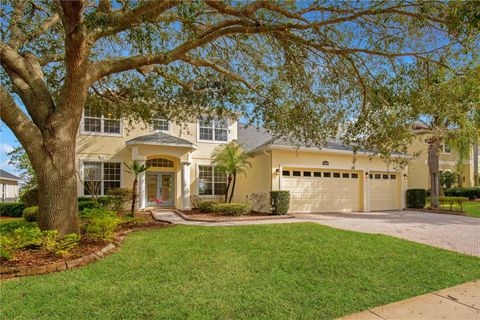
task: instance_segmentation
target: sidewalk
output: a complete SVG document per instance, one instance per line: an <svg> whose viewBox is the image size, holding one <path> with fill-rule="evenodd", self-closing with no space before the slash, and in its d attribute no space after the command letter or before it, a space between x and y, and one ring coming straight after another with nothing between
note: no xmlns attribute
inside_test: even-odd
<svg viewBox="0 0 480 320"><path fill-rule="evenodd" d="M383 306L370 309L366 311L339 318L342 320L402 320L408 319L417 320L435 320L439 319L446 320L480 320L480 280L475 281L438 291Z"/></svg>

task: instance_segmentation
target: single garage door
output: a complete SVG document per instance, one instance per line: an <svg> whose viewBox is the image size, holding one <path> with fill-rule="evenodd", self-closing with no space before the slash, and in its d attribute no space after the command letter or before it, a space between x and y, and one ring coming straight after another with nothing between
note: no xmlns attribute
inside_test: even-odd
<svg viewBox="0 0 480 320"><path fill-rule="evenodd" d="M375 173L370 173L369 185L370 191L370 211L388 210L392 210L399 209L398 197L399 179L398 174L392 173Z"/></svg>
<svg viewBox="0 0 480 320"><path fill-rule="evenodd" d="M361 211L362 197L360 185L361 180L359 172L334 170L325 171L300 169L285 169L282 173L282 189L290 191L291 197L290 208L290 212L340 212Z"/></svg>

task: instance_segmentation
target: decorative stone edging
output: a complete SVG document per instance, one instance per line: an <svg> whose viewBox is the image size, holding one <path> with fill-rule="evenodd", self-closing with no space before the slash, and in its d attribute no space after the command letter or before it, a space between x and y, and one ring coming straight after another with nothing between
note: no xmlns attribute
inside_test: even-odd
<svg viewBox="0 0 480 320"><path fill-rule="evenodd" d="M403 210L406 210L411 211L424 212L442 214L446 214L458 216L466 216L468 215L464 212L455 211L443 210L422 209L408 208L407 208Z"/></svg>
<svg viewBox="0 0 480 320"><path fill-rule="evenodd" d="M212 219L201 219L189 217L188 215L177 209L173 209L170 211L174 211L177 214L184 219L188 221L205 222L217 223L230 222L234 222L255 221L270 220L296 218L293 216L288 214L282 215L280 215L256 216L260 218L256 219L250 219L246 217L245 219L226 220L216 219L210 220Z"/></svg>
<svg viewBox="0 0 480 320"><path fill-rule="evenodd" d="M134 229L129 229L118 232L116 239L99 250L93 253L77 258L70 260L62 261L40 266L0 267L0 280L2 280L33 275L37 275L56 272L59 272L76 268L90 264L114 252L122 243L128 234L133 231L141 231L153 228L138 228ZM174 226L169 222L164 223Z"/></svg>

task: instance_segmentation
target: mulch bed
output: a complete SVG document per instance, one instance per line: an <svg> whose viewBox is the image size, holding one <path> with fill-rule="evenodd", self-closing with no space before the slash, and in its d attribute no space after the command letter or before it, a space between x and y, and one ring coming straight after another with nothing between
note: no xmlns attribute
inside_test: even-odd
<svg viewBox="0 0 480 320"><path fill-rule="evenodd" d="M115 239L110 242L100 242L82 238L78 246L70 252L69 256L56 256L50 253L40 250L23 250L16 252L14 258L10 260L0 260L0 279L2 279L61 271L78 267L91 263L116 250L123 241L126 235L131 232L151 229L168 227L173 225L167 222L151 220L140 223L133 224L123 224L116 234Z"/></svg>
<svg viewBox="0 0 480 320"><path fill-rule="evenodd" d="M278 219L293 218L293 216L287 214L285 215L274 215L263 213L257 212L253 212L248 215L237 215L239 216L231 215L227 215L216 213L203 213L198 209L193 209L191 210L178 210L179 214L181 214L184 219L191 221L216 222L242 221L266 220L269 219Z"/></svg>

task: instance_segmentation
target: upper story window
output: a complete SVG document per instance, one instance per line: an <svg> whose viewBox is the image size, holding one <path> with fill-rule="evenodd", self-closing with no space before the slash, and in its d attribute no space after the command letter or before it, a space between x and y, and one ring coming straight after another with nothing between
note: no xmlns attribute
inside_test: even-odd
<svg viewBox="0 0 480 320"><path fill-rule="evenodd" d="M93 111L90 107L85 107L84 111L83 128L83 133L92 133L120 135L121 133L121 119L114 119L104 115L102 113Z"/></svg>
<svg viewBox="0 0 480 320"><path fill-rule="evenodd" d="M164 119L156 118L157 119L153 119L151 124L154 131L164 131L169 132L170 130L170 123L168 120Z"/></svg>
<svg viewBox="0 0 480 320"><path fill-rule="evenodd" d="M228 129L227 121L224 119L216 119L210 120L206 118L201 118L199 121L199 140L212 141L227 141L227 137Z"/></svg>

